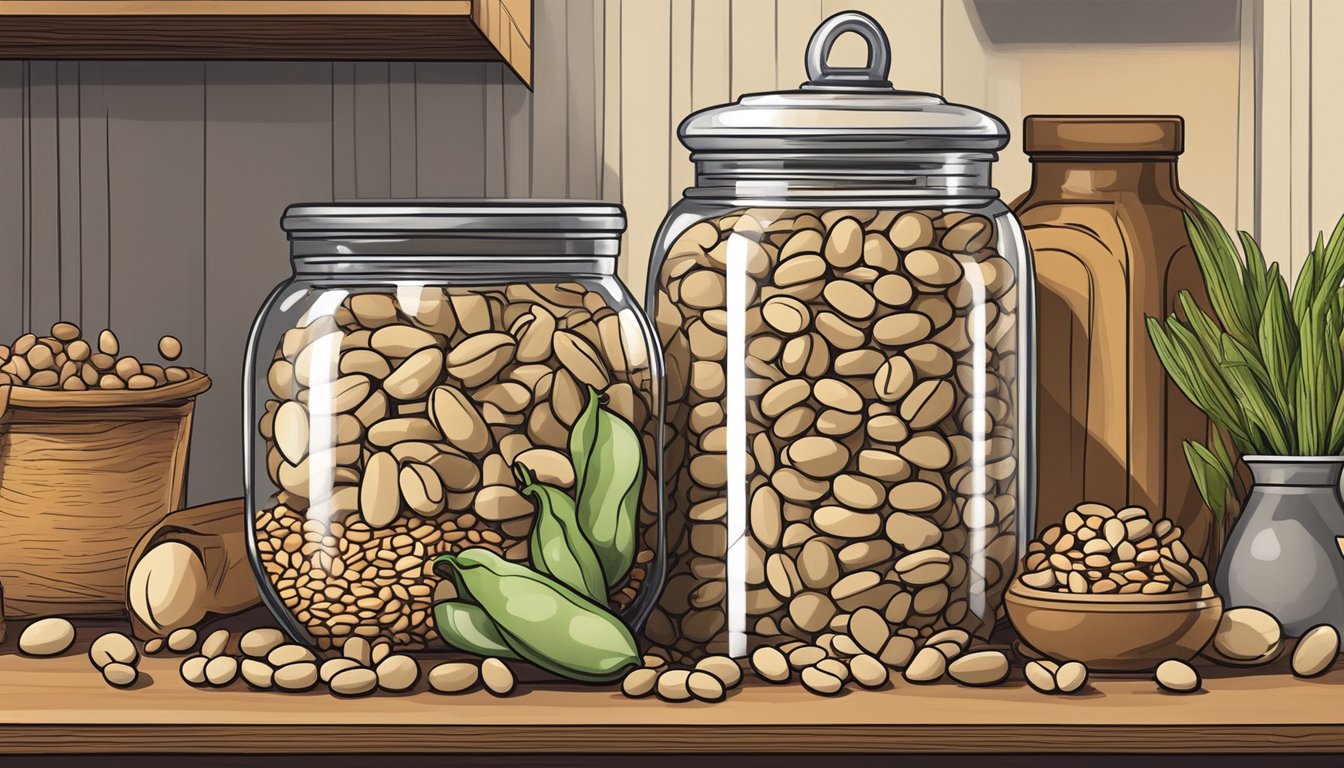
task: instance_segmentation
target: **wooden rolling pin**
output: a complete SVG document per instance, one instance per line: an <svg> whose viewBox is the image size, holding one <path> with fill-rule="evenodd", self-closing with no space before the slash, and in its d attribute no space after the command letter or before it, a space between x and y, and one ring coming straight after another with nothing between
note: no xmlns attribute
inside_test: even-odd
<svg viewBox="0 0 1344 768"><path fill-rule="evenodd" d="M239 498L182 509L168 514L141 538L132 552L127 570L127 608L134 633L142 639L164 636L174 629L198 624L208 615L228 615L250 608L259 602L255 578L248 560L245 527L244 499Z"/></svg>

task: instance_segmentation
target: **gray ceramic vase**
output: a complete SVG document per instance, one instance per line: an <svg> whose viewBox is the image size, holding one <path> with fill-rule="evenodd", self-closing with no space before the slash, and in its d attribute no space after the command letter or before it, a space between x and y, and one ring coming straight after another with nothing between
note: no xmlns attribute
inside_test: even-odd
<svg viewBox="0 0 1344 768"><path fill-rule="evenodd" d="M1327 623L1344 633L1344 558L1337 538L1344 535L1344 500L1339 489L1344 457L1296 457L1248 456L1244 459L1253 474L1253 484L1246 504L1230 536L1214 581L1226 607L1252 606L1276 616L1289 636L1298 636L1314 626Z"/></svg>

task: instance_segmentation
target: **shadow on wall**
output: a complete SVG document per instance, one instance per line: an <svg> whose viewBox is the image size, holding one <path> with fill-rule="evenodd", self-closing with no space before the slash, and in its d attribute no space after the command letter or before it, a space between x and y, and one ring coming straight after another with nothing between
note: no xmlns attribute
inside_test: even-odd
<svg viewBox="0 0 1344 768"><path fill-rule="evenodd" d="M1240 37L1239 0L966 0L980 21L985 37L993 45L1069 44L1151 44L1235 42Z"/></svg>

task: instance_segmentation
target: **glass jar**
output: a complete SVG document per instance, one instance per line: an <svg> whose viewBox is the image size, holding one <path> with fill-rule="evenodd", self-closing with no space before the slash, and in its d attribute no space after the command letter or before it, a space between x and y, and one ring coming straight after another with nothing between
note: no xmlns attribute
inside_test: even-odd
<svg viewBox="0 0 1344 768"><path fill-rule="evenodd" d="M576 479L568 450L570 429L596 389L603 406L632 424L645 452L630 564L622 577L608 577L610 607L636 628L650 612L662 583L661 438L661 360L649 322L614 273L625 216L619 206L601 203L507 201L304 204L288 208L281 224L290 237L293 274L266 300L250 336L246 374L245 426L249 550L264 601L292 638L322 649L340 647L348 637L384 638L403 651L437 644L431 605L454 596L452 584L433 573L434 556L482 546L511 561L526 562L535 510L514 474L521 464L537 479L571 493Z"/></svg>
<svg viewBox="0 0 1344 768"><path fill-rule="evenodd" d="M679 129L697 167L696 184L670 212L655 243L647 300L664 347L666 368L669 573L663 596L646 629L649 639L681 658L707 653L746 654L756 646L844 633L862 608L865 626L881 625L858 644L896 666L926 637L946 628L985 638L992 630L1033 514L1032 266L1022 230L990 184L990 166L1008 139L1006 126L991 116L929 94L895 91L887 80L890 52L884 31L867 15L845 12L823 22L807 47L808 82L797 91L754 95L691 115ZM871 47L868 67L833 68L825 62L836 37L856 31Z"/></svg>

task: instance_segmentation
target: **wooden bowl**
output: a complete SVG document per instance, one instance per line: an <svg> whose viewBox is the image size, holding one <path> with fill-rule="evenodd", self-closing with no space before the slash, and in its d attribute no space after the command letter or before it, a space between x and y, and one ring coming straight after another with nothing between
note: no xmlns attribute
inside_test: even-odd
<svg viewBox="0 0 1344 768"><path fill-rule="evenodd" d="M1222 601L1208 584L1187 591L1158 595L1118 594L1080 595L1035 590L1014 579L1004 597L1008 616L1023 643L1050 659L1082 662L1094 671L1130 672L1151 670L1166 659L1191 660L1213 636L1222 613Z"/></svg>

